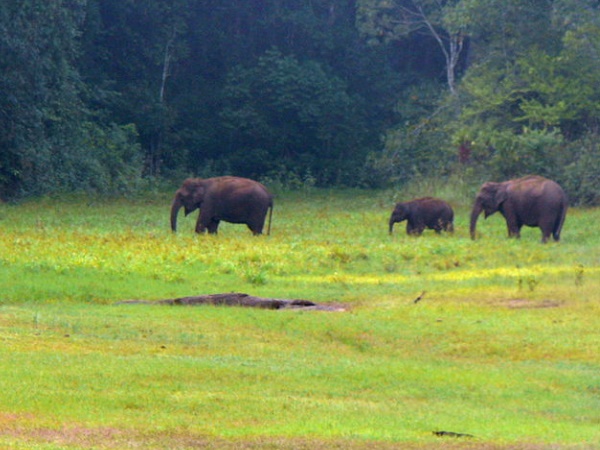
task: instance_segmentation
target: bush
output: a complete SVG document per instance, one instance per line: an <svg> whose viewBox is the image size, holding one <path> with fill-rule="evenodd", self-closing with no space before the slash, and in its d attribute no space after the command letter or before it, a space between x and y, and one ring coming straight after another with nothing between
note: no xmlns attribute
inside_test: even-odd
<svg viewBox="0 0 600 450"><path fill-rule="evenodd" d="M558 132L541 130L527 130L519 135L507 130L492 132L487 141L483 143L484 147L479 151L488 154L484 159L491 178L501 180L529 174L534 174L554 178L558 178L562 170L563 146L563 138Z"/></svg>
<svg viewBox="0 0 600 450"><path fill-rule="evenodd" d="M52 163L55 180L53 191L83 191L105 195L120 195L134 192L141 181L142 167L143 163L136 130L133 125L119 126L111 124L104 128L89 122L83 124L79 142L57 146Z"/></svg>
<svg viewBox="0 0 600 450"><path fill-rule="evenodd" d="M232 150L226 159L235 174L251 177L259 177L279 169L284 164L286 171L301 173L310 172L320 185L335 184L352 184L356 176L356 168L363 164L372 135L367 124L364 100L352 94L346 82L332 74L332 68L313 61L304 61L283 54L277 50L269 50L252 67L238 66L229 73L224 90L224 100L220 115L225 128L225 140Z"/></svg>
<svg viewBox="0 0 600 450"><path fill-rule="evenodd" d="M589 134L580 140L572 143L567 146L566 150L572 161L564 167L564 172L560 179L561 183L569 195L570 203L574 205L579 205L596 206L600 205L600 145L598 144L600 136L593 134Z"/></svg>
<svg viewBox="0 0 600 450"><path fill-rule="evenodd" d="M369 178L365 184L370 187L381 187L391 184L404 184L413 178L430 177L447 173L457 158L452 148L446 126L448 118L448 107L445 103L445 94L436 83L424 82L415 87L406 89L396 106L396 112L401 118L401 124L388 130L385 135L382 149L369 155L364 169Z"/></svg>

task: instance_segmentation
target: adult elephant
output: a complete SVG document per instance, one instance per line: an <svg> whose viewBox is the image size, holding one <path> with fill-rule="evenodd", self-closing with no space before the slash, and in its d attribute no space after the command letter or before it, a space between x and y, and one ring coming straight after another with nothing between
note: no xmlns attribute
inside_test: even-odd
<svg viewBox="0 0 600 450"><path fill-rule="evenodd" d="M207 232L216 235L220 221L246 224L255 236L262 233L267 213L270 210L267 234L270 234L271 221L273 204L273 196L262 183L245 178L225 176L206 179L196 178L187 178L176 192L171 207L171 228L175 233L177 226L177 214L182 206L186 216L195 210L200 209L195 230L197 234Z"/></svg>
<svg viewBox="0 0 600 450"><path fill-rule="evenodd" d="M498 211L505 217L509 236L519 238L522 226L539 227L542 232L542 242L545 243L552 234L555 241L559 241L568 206L567 196L561 187L555 182L540 176L531 176L500 182L487 182L482 185L478 193L472 209L470 225L471 238L475 239L478 216L484 211L486 218Z"/></svg>
<svg viewBox="0 0 600 450"><path fill-rule="evenodd" d="M443 200L431 197L424 197L405 202L401 202L396 204L389 221L389 233L392 234L394 223L407 220L407 225L406 230L407 234L421 235L425 228L434 229L438 234L443 230L452 232L454 213L450 205Z"/></svg>

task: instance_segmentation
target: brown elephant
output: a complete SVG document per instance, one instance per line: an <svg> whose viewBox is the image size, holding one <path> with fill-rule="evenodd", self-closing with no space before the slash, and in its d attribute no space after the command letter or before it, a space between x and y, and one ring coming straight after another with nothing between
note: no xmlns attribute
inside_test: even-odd
<svg viewBox="0 0 600 450"><path fill-rule="evenodd" d="M246 224L255 236L262 233L267 213L270 210L267 234L270 234L272 212L273 206L273 197L266 187L260 183L249 179L229 176L206 178L187 178L176 192L171 207L171 228L175 233L177 226L177 214L182 206L186 216L195 210L200 209L195 230L197 234L206 232L216 234L221 220L232 223Z"/></svg>
<svg viewBox="0 0 600 450"><path fill-rule="evenodd" d="M562 228L568 207L568 199L560 185L553 181L540 176L531 175L522 178L514 179L503 182L487 182L482 185L477 195L471 214L470 232L471 238L475 240L477 219L481 212L485 211L485 218L498 211L505 217L509 236L519 238L522 226L539 227L542 232L542 242L546 243L551 234L555 241L559 241Z"/></svg>
<svg viewBox="0 0 600 450"><path fill-rule="evenodd" d="M407 234L421 235L425 228L434 229L438 234L443 230L451 232L454 230L453 223L454 213L452 208L448 203L443 200L431 197L424 197L405 202L397 203L391 215L389 222L389 233L392 234L394 223L407 220L407 225L406 230Z"/></svg>

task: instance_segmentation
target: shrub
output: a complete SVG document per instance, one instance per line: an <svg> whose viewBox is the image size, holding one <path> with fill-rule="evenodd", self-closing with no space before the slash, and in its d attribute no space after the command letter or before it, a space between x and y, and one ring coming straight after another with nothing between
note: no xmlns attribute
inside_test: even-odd
<svg viewBox="0 0 600 450"><path fill-rule="evenodd" d="M82 137L80 143L64 148L60 158L61 163L55 169L59 182L58 190L83 191L112 195L130 193L135 191L141 179L143 163L136 129L133 125L119 126L111 124L104 128L92 123L84 123Z"/></svg>
<svg viewBox="0 0 600 450"><path fill-rule="evenodd" d="M563 142L562 137L558 132L542 130L526 130L519 135L507 130L491 132L483 142L478 142L473 146L476 159L485 162L486 170L493 179L501 180L528 174L535 174L552 178L557 178L561 172L561 164L563 156Z"/></svg>
<svg viewBox="0 0 600 450"><path fill-rule="evenodd" d="M598 144L600 136L592 133L577 141L569 144L566 149L572 161L564 167L564 172L560 179L561 183L567 192L569 196L571 204L595 206L600 205L600 145Z"/></svg>

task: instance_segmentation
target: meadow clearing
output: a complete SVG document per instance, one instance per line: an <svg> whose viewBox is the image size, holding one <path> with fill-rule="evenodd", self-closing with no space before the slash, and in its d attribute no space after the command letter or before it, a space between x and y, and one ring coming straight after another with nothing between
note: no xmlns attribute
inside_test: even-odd
<svg viewBox="0 0 600 450"><path fill-rule="evenodd" d="M437 235L430 230L417 238L407 236L401 223L389 237L386 225L395 200L412 196L414 192L304 190L277 193L271 236L253 237L244 226L222 223L218 236L197 236L193 232L196 214L180 219L178 233L172 235L167 222L172 191L133 199L89 200L79 196L40 199L0 208L0 447L17 449L224 448L389 449L600 449L600 209L571 208L559 243L540 244L540 229L524 229L520 240L507 239L504 219L498 214L478 222L479 240L471 241L468 234L469 196L438 188L436 194L444 197L456 208L455 233ZM344 311L267 310L211 306L189 307L117 304L128 299L150 300L238 291L257 296L306 300L340 306ZM471 436L435 435L443 430Z"/></svg>

